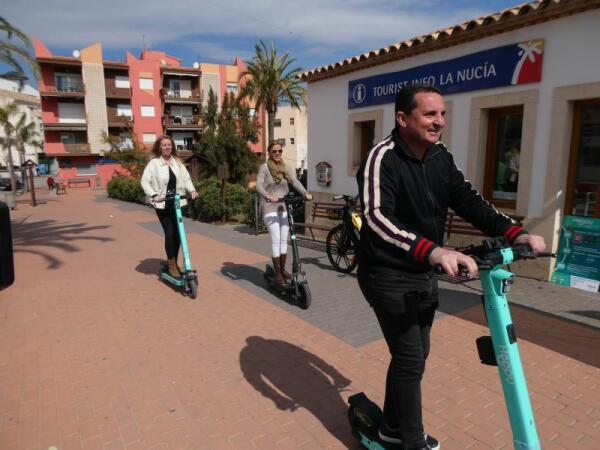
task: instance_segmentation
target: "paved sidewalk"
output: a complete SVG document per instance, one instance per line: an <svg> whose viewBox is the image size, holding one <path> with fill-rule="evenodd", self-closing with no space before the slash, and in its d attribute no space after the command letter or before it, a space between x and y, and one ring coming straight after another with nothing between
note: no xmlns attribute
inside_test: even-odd
<svg viewBox="0 0 600 450"><path fill-rule="evenodd" d="M331 271L322 253L301 249L313 294L313 306L306 312L289 305L266 290L260 272L268 259L266 236L248 235L243 228L187 222L192 259L200 277L199 299L192 301L157 280L156 271L163 256L161 232L153 210L106 199L103 191L74 188L52 200L40 192L42 204L34 208L23 202L12 212L17 279L15 285L0 293L0 449L13 449L191 449L360 448L349 431L345 417L347 396L362 390L381 405L388 355L371 313L360 296L354 278ZM600 440L600 420L598 299L595 295L519 278L510 297L515 304L512 310L543 449L596 449ZM441 308L432 333L432 350L423 386L426 430L440 440L444 449L506 449L513 447L496 368L479 365L473 340L486 332L476 286L444 285Z"/></svg>

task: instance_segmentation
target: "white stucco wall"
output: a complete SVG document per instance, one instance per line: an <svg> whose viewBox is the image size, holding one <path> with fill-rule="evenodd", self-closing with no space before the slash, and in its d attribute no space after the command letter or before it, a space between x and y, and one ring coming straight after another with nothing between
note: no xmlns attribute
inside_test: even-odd
<svg viewBox="0 0 600 450"><path fill-rule="evenodd" d="M393 103L349 110L347 106L348 86L349 81L370 76L405 70L435 62L447 60L489 49L533 39L544 39L545 44L542 77L543 82L475 91L445 96L452 102L450 140L449 145L459 167L466 170L469 139L471 100L477 97L524 91L539 90L539 97L533 154L534 160L532 176L530 180L530 198L527 215L533 218L542 214L548 154L553 93L556 87L600 81L600 10L594 10L506 33L454 47L320 81L308 83L308 102L310 106L308 121L308 163L309 173L308 186L310 191L338 194L357 192L356 181L347 171L348 145L348 115L351 113L384 110L383 136L387 135L394 126ZM326 161L333 165L333 181L327 188L316 184L314 166L321 161ZM572 127L569 122L565 127Z"/></svg>

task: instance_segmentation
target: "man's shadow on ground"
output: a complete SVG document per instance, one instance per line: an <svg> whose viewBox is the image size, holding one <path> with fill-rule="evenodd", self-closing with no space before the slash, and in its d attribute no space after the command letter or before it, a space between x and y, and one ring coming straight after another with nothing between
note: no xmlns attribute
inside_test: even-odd
<svg viewBox="0 0 600 450"><path fill-rule="evenodd" d="M332 435L348 448L360 448L351 432L346 416L349 407L339 393L352 382L332 366L314 354L287 342L274 339L266 339L259 336L251 336L246 339L246 345L240 353L240 366L246 380L265 397L271 399L279 410L293 412L299 408L305 408L319 420Z"/></svg>

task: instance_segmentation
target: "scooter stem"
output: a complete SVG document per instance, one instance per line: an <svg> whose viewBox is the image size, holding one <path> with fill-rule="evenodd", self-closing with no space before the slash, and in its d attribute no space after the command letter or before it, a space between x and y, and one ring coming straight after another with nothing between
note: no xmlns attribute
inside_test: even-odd
<svg viewBox="0 0 600 450"><path fill-rule="evenodd" d="M484 293L483 298L484 308L491 335L493 345L512 430L514 446L516 450L537 450L541 448L537 432L517 343L506 294L509 290L514 274L503 269L499 265L489 270L481 270L480 277ZM513 254L511 248L501 249L504 260L503 264L510 264L513 260Z"/></svg>
<svg viewBox="0 0 600 450"><path fill-rule="evenodd" d="M181 210L180 200L181 198L179 194L175 194L175 210L179 233L184 262L184 271L187 272L192 269L188 247L187 242L186 235L183 223L183 218Z"/></svg>

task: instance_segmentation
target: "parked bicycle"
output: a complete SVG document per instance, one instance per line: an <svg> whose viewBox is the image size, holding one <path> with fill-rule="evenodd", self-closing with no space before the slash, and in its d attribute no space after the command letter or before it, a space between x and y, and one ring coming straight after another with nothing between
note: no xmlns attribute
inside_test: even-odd
<svg viewBox="0 0 600 450"><path fill-rule="evenodd" d="M342 220L342 223L337 225L330 230L326 239L326 252L329 260L336 271L344 273L351 273L357 265L357 258L356 254L360 241L360 230L362 223L360 215L356 210L357 197L345 195L338 195L333 197L334 202L343 198L345 205L341 208L329 208L328 215L330 219L338 220Z"/></svg>

